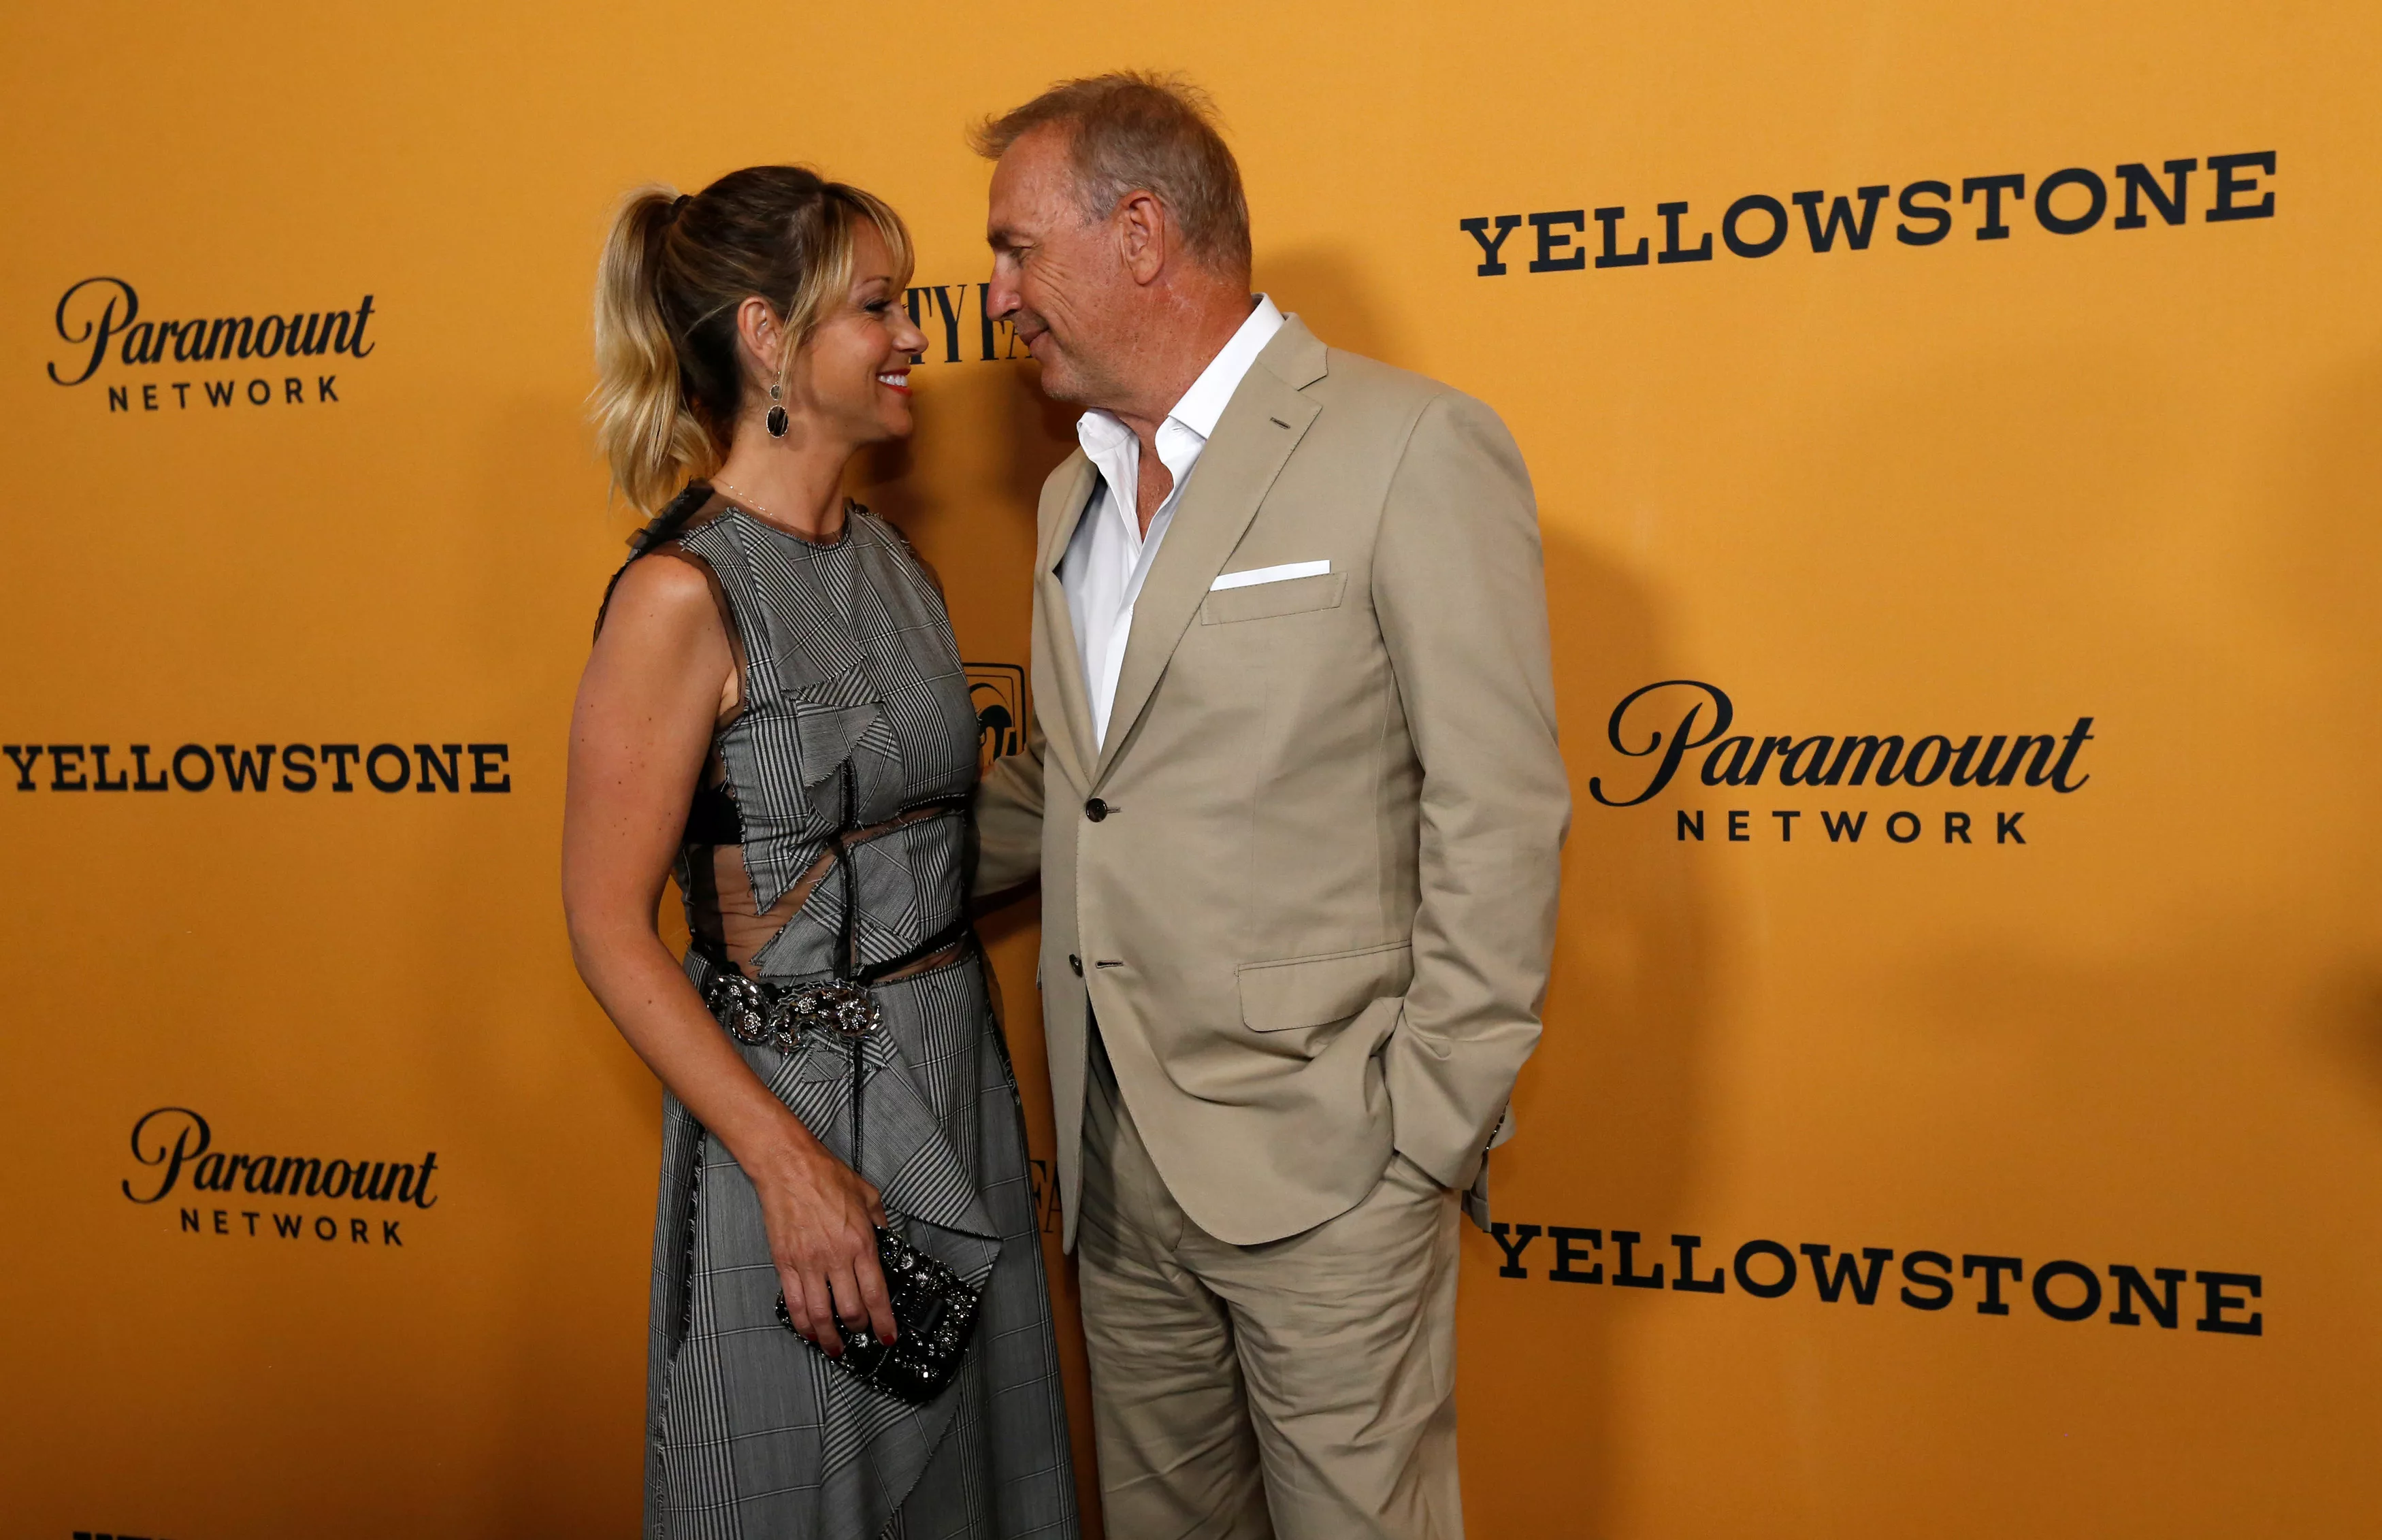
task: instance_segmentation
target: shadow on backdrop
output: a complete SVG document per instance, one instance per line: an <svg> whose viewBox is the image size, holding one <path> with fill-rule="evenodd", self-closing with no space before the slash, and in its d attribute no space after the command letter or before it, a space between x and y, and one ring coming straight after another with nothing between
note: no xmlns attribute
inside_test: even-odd
<svg viewBox="0 0 2382 1540"><path fill-rule="evenodd" d="M2368 769L2375 764L2376 727L2382 720L2382 357L2370 355L2315 392L2297 419L2299 436L2278 459L2282 471L2281 500L2290 513L2270 544L2278 601L2308 634L2325 667L2326 718L2363 739L2341 745L2331 760ZM2364 919L2332 959L2310 1006L2321 1043L2349 1066L2370 1115L2382 1119L2382 938L2373 917L2382 913L2382 849L2369 796L2351 803L2365 809L2364 828L2342 833L2339 847L2351 856L2350 890L2338 896L2338 912Z"/></svg>
<svg viewBox="0 0 2382 1540"><path fill-rule="evenodd" d="M537 740L514 746L515 795L534 797L538 814L514 836L535 848L522 859L499 858L461 832L418 854L430 879L413 953L424 958L493 953L520 959L493 995L483 972L424 971L433 1020L479 1028L424 1040L420 1071L439 1109L505 1162L476 1176L476 1202L497 1212L472 1314L507 1323L496 1336L511 1361L486 1375L484 1415L492 1425L479 1485L495 1527L530 1533L612 1531L640 1502L646 1317L662 1090L581 983L571 959L559 885L563 778L571 707L603 593L643 516L616 497L600 504L574 493L603 487L582 404L572 399L518 399L489 419L482 436L469 555L485 587L447 619L498 678L496 719L534 724ZM519 1137L522 1123L553 1122L558 1101L571 1106L565 1124L605 1140L597 1149L571 1141L531 1146ZM686 943L676 888L666 886L659 907L663 938L677 953ZM523 517L558 505L601 509L595 536L584 513ZM518 890L491 889L490 872L520 874Z"/></svg>
<svg viewBox="0 0 2382 1540"><path fill-rule="evenodd" d="M1544 1037L1515 1093L1518 1135L1496 1156L1492 1203L1499 1217L1529 1224L1668 1225L1688 1194L1710 1021L1714 945L1708 883L1658 812L1598 807L1587 789L1590 766L1618 766L1625 781L1639 768L1602 749L1607 715L1634 688L1676 675L1662 604L1651 588L1613 556L1573 532L1567 508L1540 508L1557 703L1574 802ZM1461 1387L1492 1373L1505 1387L1500 1401L1461 1399L1465 1447L1498 1446L1500 1468L1544 1473L1541 1482L1468 1483L1465 1497L1469 1525L1483 1534L1537 1534L1560 1511L1566 1534L1597 1538L1613 1533L1621 1417L1618 1372L1632 1311L1609 1292L1503 1294L1524 1287L1496 1277L1497 1247L1466 1226L1468 1277L1459 1301ZM1320 243L1269 255L1258 263L1259 286L1330 346L1406 368L1417 364L1347 250ZM1559 1406L1564 1418L1511 1416L1509 1406ZM1533 1275L1543 1277L1545 1254L1529 1255ZM1527 1298L1526 1317L1505 1307Z"/></svg>
<svg viewBox="0 0 2382 1540"><path fill-rule="evenodd" d="M1671 838L1666 810L1602 808L1589 794L1590 767L1605 775L1607 795L1633 795L1639 766L1603 747L1613 705L1637 687L1677 675L1660 602L1645 582L1541 508L1556 692L1574 801L1544 1039L1516 1090L1516 1137L1494 1157L1492 1209L1508 1222L1602 1227L1638 1225L1658 1248L1692 1192L1717 957L1713 894L1688 847ZM1596 1289L1561 1299L1544 1290L1549 1241L1525 1254L1532 1283L1497 1278L1498 1247L1466 1227L1472 1264L1463 1304L1462 1362L1492 1366L1504 1399L1465 1403L1465 1437L1496 1439L1504 1469L1545 1473L1529 1485L1468 1485L1466 1508L1482 1534L1541 1534L1551 1513L1563 1512L1565 1533L1599 1540L1616 1532L1625 1339L1636 1314L1628 1296ZM1505 1405L1565 1408L1564 1418L1506 1415ZM1511 1301L1532 1306L1526 1321L1501 1307ZM1561 1325L1546 1333L1537 1325L1552 1310Z"/></svg>
<svg viewBox="0 0 2382 1540"><path fill-rule="evenodd" d="M1392 332L1351 249L1321 242L1263 254L1254 264L1253 285L1286 313L1296 313L1323 344L1402 367L1415 367L1405 355L1404 339Z"/></svg>

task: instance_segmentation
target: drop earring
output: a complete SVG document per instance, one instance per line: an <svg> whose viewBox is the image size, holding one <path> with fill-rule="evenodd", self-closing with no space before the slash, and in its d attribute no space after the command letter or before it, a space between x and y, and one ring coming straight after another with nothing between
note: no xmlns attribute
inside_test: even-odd
<svg viewBox="0 0 2382 1540"><path fill-rule="evenodd" d="M781 403L781 386L773 384L768 390L773 404L768 409L765 421L767 431L772 438L783 438L789 430L789 420L787 412Z"/></svg>

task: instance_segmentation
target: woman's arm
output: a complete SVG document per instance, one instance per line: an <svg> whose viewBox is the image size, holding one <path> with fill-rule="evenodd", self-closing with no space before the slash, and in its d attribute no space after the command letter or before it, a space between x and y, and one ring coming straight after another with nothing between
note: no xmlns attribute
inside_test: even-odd
<svg viewBox="0 0 2382 1540"><path fill-rule="evenodd" d="M705 1128L720 1139L754 1184L794 1326L833 1354L842 1351L831 1310L891 1341L897 1327L876 1253L872 1225L885 1220L878 1191L828 1152L747 1067L659 937L655 919L718 711L733 683L733 657L706 577L686 561L660 556L636 561L620 581L582 681L573 714L563 843L563 898L574 958L582 976L628 1042Z"/></svg>

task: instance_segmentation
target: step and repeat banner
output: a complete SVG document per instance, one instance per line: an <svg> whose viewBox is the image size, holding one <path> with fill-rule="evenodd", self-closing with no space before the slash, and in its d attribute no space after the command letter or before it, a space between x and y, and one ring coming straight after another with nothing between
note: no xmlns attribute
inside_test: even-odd
<svg viewBox="0 0 2382 1540"><path fill-rule="evenodd" d="M1214 92L1249 179L1260 285L1331 342L1452 381L1504 414L1537 478L1574 821L1547 1030L1495 1167L1496 1233L1466 1235L1460 1366L1467 1522L1476 1536L2348 1534L2371 1524L2382 1409L2382 733L2381 14L2358 5L1178 7L497 6L18 7L2 21L11 238L0 249L0 397L15 454L0 593L5 1073L0 1075L0 1538L625 1535L635 1532L657 1089L575 980L556 898L566 717L597 599L635 519L608 495L583 417L595 253L622 189L798 159L886 195L915 226L918 435L854 475L944 574L992 755L1023 723L1033 493L1073 434L984 301L983 165L962 129L1062 76L1130 65L1185 69ZM1038 1156L1050 1151L1027 905L990 927ZM1072 1283L1053 1278L1087 1473Z"/></svg>

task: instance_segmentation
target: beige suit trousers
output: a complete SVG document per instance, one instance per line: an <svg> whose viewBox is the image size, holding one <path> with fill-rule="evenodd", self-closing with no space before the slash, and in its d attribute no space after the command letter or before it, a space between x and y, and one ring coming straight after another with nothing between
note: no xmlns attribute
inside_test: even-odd
<svg viewBox="0 0 2382 1540"><path fill-rule="evenodd" d="M1401 1154L1357 1206L1308 1230L1248 1247L1219 1241L1190 1220L1168 1191L1123 1105L1096 1028L1091 1036L1078 1253L1106 1532L1121 1540L1460 1540L1462 1530L1455 1441L1454 1307L1457 1273L1457 1197Z"/></svg>

